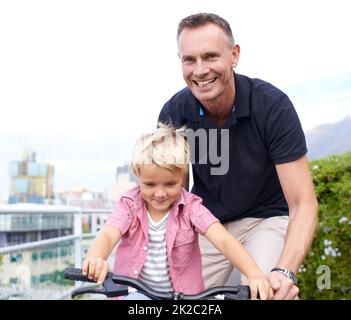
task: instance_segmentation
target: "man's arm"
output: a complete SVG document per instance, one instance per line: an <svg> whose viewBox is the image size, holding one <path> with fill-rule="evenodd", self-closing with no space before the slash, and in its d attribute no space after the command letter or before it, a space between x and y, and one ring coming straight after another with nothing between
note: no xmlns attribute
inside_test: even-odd
<svg viewBox="0 0 351 320"><path fill-rule="evenodd" d="M302 158L285 164L276 165L276 168L282 189L288 204L289 210L289 222L285 239L283 250L278 262L276 266L288 269L296 273L303 262L314 238L318 215L318 205L310 172L307 157L303 156ZM288 293L294 288L290 280L289 289L285 286L278 288L275 298L281 299L288 298L292 298L292 292ZM285 280L283 275L271 272L272 281ZM296 286L293 291L297 294Z"/></svg>
<svg viewBox="0 0 351 320"><path fill-rule="evenodd" d="M307 157L305 156L295 161L284 164L276 165L278 176L286 199L289 207L289 222L283 251L278 263L278 266L286 268L296 273L304 260L314 238L318 215L318 205L308 164Z"/></svg>

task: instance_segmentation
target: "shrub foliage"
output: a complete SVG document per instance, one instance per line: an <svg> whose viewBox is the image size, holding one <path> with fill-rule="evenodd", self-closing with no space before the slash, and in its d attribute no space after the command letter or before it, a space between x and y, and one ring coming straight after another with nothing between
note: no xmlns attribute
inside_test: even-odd
<svg viewBox="0 0 351 320"><path fill-rule="evenodd" d="M319 219L318 226L314 240L310 250L305 260L298 273L298 277L301 299L351 299L351 152L339 155L309 162L312 174L319 205Z"/></svg>

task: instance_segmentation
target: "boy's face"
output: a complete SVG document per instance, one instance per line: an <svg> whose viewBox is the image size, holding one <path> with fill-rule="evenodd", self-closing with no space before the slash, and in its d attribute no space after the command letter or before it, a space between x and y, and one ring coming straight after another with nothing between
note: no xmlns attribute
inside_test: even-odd
<svg viewBox="0 0 351 320"><path fill-rule="evenodd" d="M147 164L142 166L138 179L142 198L146 201L149 212L152 215L163 215L167 213L172 205L178 198L183 184L184 178L183 172L173 172L167 169L158 166L154 164Z"/></svg>

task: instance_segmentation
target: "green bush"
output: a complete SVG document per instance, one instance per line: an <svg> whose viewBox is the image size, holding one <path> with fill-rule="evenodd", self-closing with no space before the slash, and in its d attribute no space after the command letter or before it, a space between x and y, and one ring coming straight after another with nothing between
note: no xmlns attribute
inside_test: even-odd
<svg viewBox="0 0 351 320"><path fill-rule="evenodd" d="M311 161L310 166L312 174L319 205L319 220L315 238L311 248L298 274L300 293L301 299L351 299L351 153L346 153L341 155L328 157L320 160Z"/></svg>

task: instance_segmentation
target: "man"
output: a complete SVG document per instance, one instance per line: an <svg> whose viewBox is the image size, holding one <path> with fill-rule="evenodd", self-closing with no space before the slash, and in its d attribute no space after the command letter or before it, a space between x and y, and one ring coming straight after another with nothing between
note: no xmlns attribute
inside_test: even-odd
<svg viewBox="0 0 351 320"><path fill-rule="evenodd" d="M222 18L214 14L201 13L184 18L179 24L177 37L179 54L184 80L188 86L177 93L164 105L159 117L159 122L170 123L177 127L186 125L193 134L189 141L195 153L193 160L193 176L194 184L192 192L203 198L204 204L249 251L266 274L275 292L274 299L298 299L298 291L296 274L306 255L313 239L317 221L318 206L306 156L307 150L304 135L297 115L287 95L267 82L237 74L233 70L238 64L240 49L239 45L235 44L230 25ZM199 239L203 258L203 273L207 287L225 284L232 270L228 262L218 251L207 243L204 239ZM213 154L218 155L218 151L229 154L223 170L214 171L220 162L210 160L216 159ZM208 139L205 145L209 157L204 161L203 150L198 132L206 132ZM217 133L217 138L213 140L213 133Z"/></svg>

